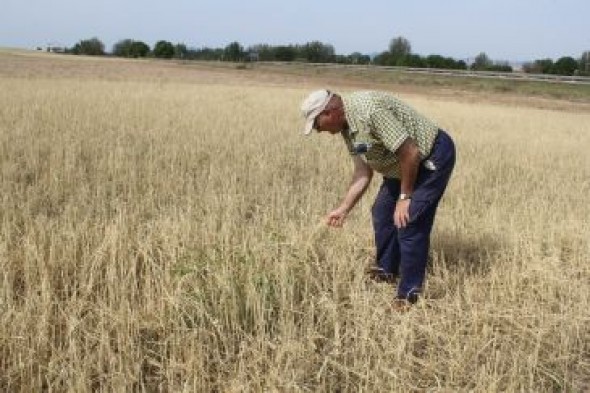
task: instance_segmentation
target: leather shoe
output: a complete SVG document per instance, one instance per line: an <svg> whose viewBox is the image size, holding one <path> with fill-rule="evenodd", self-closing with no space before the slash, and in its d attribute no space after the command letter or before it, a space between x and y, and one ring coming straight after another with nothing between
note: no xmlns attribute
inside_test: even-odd
<svg viewBox="0 0 590 393"><path fill-rule="evenodd" d="M390 311L396 313L404 313L409 312L412 306L412 303L404 299L397 298L391 303L390 307Z"/></svg>
<svg viewBox="0 0 590 393"><path fill-rule="evenodd" d="M384 282L390 284L394 284L397 278L397 275L390 273L386 273L381 267L377 266L372 266L367 268L365 272L366 274L371 280L382 283Z"/></svg>

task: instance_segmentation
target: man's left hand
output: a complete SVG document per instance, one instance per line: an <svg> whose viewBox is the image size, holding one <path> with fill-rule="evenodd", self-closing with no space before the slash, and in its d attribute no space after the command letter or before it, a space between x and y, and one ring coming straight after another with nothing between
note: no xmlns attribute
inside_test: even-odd
<svg viewBox="0 0 590 393"><path fill-rule="evenodd" d="M410 200L408 199L406 200L398 200L395 207L394 218L393 216L395 226L399 229L401 228L405 228L409 222L410 218L409 213Z"/></svg>

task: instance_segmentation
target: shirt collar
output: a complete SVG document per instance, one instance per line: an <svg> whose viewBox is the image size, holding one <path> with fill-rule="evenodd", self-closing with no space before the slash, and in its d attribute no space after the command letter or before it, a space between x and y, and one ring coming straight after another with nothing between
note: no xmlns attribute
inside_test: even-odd
<svg viewBox="0 0 590 393"><path fill-rule="evenodd" d="M343 94L342 99L346 121L348 125L347 129L343 130L346 134L351 136L356 134L358 133L358 129L355 124L351 116L350 115L350 103L348 95L344 95Z"/></svg>

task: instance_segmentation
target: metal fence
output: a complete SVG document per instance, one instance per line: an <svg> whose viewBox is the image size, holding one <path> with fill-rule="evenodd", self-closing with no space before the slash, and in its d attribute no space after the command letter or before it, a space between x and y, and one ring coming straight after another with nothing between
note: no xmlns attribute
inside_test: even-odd
<svg viewBox="0 0 590 393"><path fill-rule="evenodd" d="M273 65L280 66L296 64L300 66L311 67L309 68L364 70L381 71L395 71L419 74L440 75L456 77L465 77L488 78L512 80L541 81L555 83L586 84L590 85L590 77L580 76L570 76L546 74L532 74L521 72L503 72L483 71L461 70L426 68L401 67L391 66L359 65L324 63L304 63L282 62L258 62L258 64L265 65Z"/></svg>

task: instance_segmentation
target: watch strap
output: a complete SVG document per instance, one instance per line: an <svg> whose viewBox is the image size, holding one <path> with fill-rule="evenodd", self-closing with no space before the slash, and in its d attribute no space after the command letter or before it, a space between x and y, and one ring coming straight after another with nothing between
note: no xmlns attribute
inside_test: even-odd
<svg viewBox="0 0 590 393"><path fill-rule="evenodd" d="M401 193L399 197L399 200L410 200L411 198L411 194L403 193Z"/></svg>

